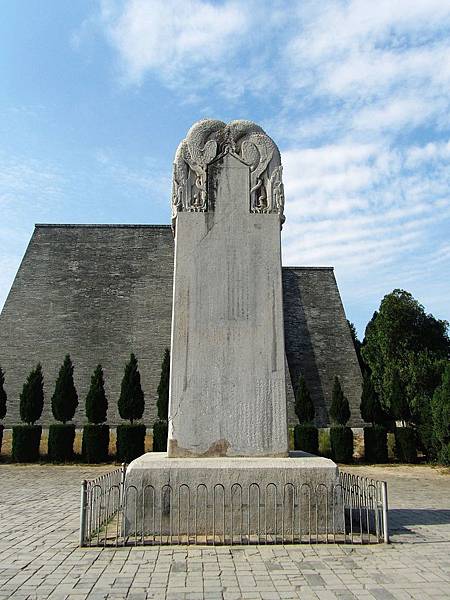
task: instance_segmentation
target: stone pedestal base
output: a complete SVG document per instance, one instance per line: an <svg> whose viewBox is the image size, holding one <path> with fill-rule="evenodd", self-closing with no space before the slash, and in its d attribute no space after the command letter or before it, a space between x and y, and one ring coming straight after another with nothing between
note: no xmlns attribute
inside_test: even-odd
<svg viewBox="0 0 450 600"><path fill-rule="evenodd" d="M126 472L124 534L142 536L174 536L176 541L193 541L193 537L203 537L206 542L216 539L222 543L261 542L267 537L269 541L305 541L310 536L343 531L343 505L337 465L333 461L301 452L293 452L286 458L208 458L183 459L168 458L166 453L148 453L133 461Z"/></svg>

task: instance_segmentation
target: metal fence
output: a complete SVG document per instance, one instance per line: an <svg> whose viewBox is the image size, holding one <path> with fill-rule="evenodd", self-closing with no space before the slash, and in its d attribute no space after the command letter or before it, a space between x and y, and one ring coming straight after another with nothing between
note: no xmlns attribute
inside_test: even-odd
<svg viewBox="0 0 450 600"><path fill-rule="evenodd" d="M343 543L361 544L389 542L387 490L387 483L342 472L334 485L304 483L298 486L291 483L280 485L269 483L263 487L254 482L245 489L237 482L226 489L223 484L216 484L210 489L204 483L192 488L184 483L174 487L165 484L160 490L149 484L138 488L125 482L125 464L124 466L90 481L82 481L80 520L80 546L111 546L189 544L224 545L248 544Z"/></svg>
<svg viewBox="0 0 450 600"><path fill-rule="evenodd" d="M119 516L123 514L126 465L122 463L122 466L108 473L102 475L92 480L83 480L81 486L80 521L80 533L79 542L80 546L105 544L106 540L103 537L103 533L104 527L114 520L119 524Z"/></svg>

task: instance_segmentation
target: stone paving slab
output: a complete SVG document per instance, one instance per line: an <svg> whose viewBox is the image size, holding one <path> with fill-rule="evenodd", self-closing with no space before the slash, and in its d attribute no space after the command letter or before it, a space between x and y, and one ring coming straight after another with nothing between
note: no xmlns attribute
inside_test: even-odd
<svg viewBox="0 0 450 600"><path fill-rule="evenodd" d="M254 546L248 547L141 547L110 549L77 548L80 479L94 477L112 467L55 466L45 465L28 466L0 465L0 600L8 598L27 599L118 599L211 600L256 599L263 600L296 598L352 600L356 598L381 600L404 599L434 600L450 598L450 475L428 467L352 467L345 470L388 481L392 544L365 546L335 545Z"/></svg>

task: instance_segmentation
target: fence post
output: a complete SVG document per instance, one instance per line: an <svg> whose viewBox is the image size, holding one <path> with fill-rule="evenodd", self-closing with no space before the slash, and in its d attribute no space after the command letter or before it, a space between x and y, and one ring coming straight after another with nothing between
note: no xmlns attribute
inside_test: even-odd
<svg viewBox="0 0 450 600"><path fill-rule="evenodd" d="M80 512L80 523L79 542L79 546L81 547L85 546L86 530L86 521L87 499L87 481L83 480L81 484Z"/></svg>
<svg viewBox="0 0 450 600"><path fill-rule="evenodd" d="M120 508L123 508L124 503L125 489L126 464L127 463L122 463L121 468L120 490L120 496L119 500L120 504Z"/></svg>
<svg viewBox="0 0 450 600"><path fill-rule="evenodd" d="M383 539L384 543L389 543L389 535L388 512L388 504L387 483L384 481L382 481L381 484L382 501L383 519Z"/></svg>

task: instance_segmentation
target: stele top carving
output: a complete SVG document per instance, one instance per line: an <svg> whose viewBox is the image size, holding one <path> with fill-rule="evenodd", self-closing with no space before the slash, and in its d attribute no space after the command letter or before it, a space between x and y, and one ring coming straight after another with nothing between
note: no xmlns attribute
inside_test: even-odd
<svg viewBox="0 0 450 600"><path fill-rule="evenodd" d="M284 221L284 189L282 181L282 168L279 150L271 138L255 123L245 120L237 120L226 124L220 120L206 119L197 122L190 128L185 139L179 145L174 158L172 204L172 225L175 226L177 213L181 211L196 212L206 212L214 208L208 205L208 176L207 167L213 161L228 152L232 153L250 167L250 196L249 211L253 213L279 213L281 226Z"/></svg>

